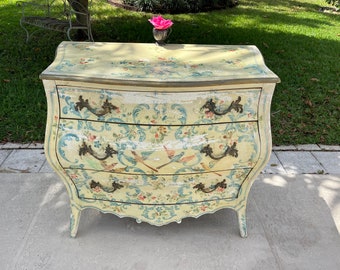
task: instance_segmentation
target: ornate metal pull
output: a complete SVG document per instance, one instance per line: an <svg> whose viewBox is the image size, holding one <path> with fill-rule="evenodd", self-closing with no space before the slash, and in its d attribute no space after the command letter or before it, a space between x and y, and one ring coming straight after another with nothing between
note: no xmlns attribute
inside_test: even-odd
<svg viewBox="0 0 340 270"><path fill-rule="evenodd" d="M76 102L75 109L76 111L80 111L81 110L85 107L86 108L92 113L97 116L102 116L108 113L111 113L112 110L115 110L119 108L109 102L107 98L105 102L104 102L102 106L102 110L99 110L97 113L97 109L92 108L89 103L88 99L84 100L82 96L80 94L79 98L79 102Z"/></svg>
<svg viewBox="0 0 340 270"><path fill-rule="evenodd" d="M90 188L93 189L97 188L98 187L104 191L108 193L112 193L119 189L123 187L123 185L119 184L120 183L114 182L112 184L112 189L110 188L106 188L102 186L99 182L95 182L93 179L90 184Z"/></svg>
<svg viewBox="0 0 340 270"><path fill-rule="evenodd" d="M211 187L212 188L206 188L204 184L203 183L199 183L192 188L197 189L197 191L201 191L205 193L210 193L214 191L218 188L222 188L223 189L227 188L226 180L224 179L223 181L219 182Z"/></svg>
<svg viewBox="0 0 340 270"><path fill-rule="evenodd" d="M231 147L227 146L227 148L223 153L218 156L213 155L213 149L208 145L204 146L203 149L201 149L200 153L204 153L205 155L210 157L211 158L215 160L218 160L223 158L227 156L228 155L235 157L238 157L238 151L236 148L236 143L235 141Z"/></svg>
<svg viewBox="0 0 340 270"><path fill-rule="evenodd" d="M104 160L110 157L114 157L111 155L115 154L117 154L119 153L115 150L109 145L106 147L105 152L105 156L101 157L93 151L92 147L87 145L84 141L82 145L79 149L79 156L80 156L84 155L88 153L98 160Z"/></svg>
<svg viewBox="0 0 340 270"><path fill-rule="evenodd" d="M241 99L240 95L237 100L231 102L230 106L226 109L222 111L217 111L216 104L212 99L208 100L201 108L201 110L204 109L209 109L206 111L211 112L212 112L217 115L224 115L231 111L233 108L236 112L241 113L243 112L243 106L244 105L240 104Z"/></svg>

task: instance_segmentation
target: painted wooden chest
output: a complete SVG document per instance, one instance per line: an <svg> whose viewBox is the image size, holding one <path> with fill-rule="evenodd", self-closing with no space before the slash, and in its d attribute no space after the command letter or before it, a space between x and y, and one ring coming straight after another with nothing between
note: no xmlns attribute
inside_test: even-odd
<svg viewBox="0 0 340 270"><path fill-rule="evenodd" d="M146 222L157 226L180 221L186 217L196 217L225 208L231 208L237 211L241 237L247 236L246 219L247 198L252 184L269 159L271 151L270 106L275 85L280 79L266 67L258 49L254 46L188 45L177 44L162 46L151 44L117 43L92 43L64 42L58 47L55 60L41 75L45 88L48 104L48 112L45 141L45 151L48 161L64 182L70 199L71 209L71 236L75 238L78 228L81 209L92 208L121 217L133 217L139 222Z"/></svg>

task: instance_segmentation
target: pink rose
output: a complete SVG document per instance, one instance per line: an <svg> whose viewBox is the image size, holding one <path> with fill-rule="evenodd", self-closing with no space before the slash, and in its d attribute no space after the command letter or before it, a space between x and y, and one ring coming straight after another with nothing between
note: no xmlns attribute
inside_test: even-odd
<svg viewBox="0 0 340 270"><path fill-rule="evenodd" d="M156 16L158 17L153 17L153 18L148 20L154 27L156 29L161 30L165 30L169 28L173 25L173 22L170 20L165 19L161 16Z"/></svg>

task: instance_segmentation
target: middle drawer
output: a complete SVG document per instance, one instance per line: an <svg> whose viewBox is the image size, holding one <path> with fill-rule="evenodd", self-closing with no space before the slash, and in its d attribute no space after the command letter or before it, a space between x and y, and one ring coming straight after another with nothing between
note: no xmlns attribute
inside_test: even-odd
<svg viewBox="0 0 340 270"><path fill-rule="evenodd" d="M223 171L231 169L252 167L257 161L260 153L259 144L259 136L257 122L222 123L210 125L164 126L153 126L118 124L111 124L100 122L65 119L60 119L58 133L57 157L60 163L64 168L77 168L130 174L157 175L168 174L207 173L213 171Z"/></svg>

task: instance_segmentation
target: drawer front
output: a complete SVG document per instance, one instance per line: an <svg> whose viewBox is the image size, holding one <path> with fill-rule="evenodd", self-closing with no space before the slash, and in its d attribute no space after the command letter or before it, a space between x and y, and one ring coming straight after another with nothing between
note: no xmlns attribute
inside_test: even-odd
<svg viewBox="0 0 340 270"><path fill-rule="evenodd" d="M99 122L61 119L59 123L57 153L59 161L64 168L78 168L132 174L145 174L149 175L158 174L190 174L199 172L203 173L212 171L216 172L231 169L252 167L257 161L259 157L259 136L257 122L223 123L212 125L172 126L150 126L119 124L111 124Z"/></svg>
<svg viewBox="0 0 340 270"><path fill-rule="evenodd" d="M58 92L60 104L61 118L71 118L103 121L107 122L158 125L178 125L208 123L223 122L248 121L252 121L257 119L257 110L261 89L227 90L196 92L180 92L176 93L154 92L144 92L101 90L58 86Z"/></svg>
<svg viewBox="0 0 340 270"><path fill-rule="evenodd" d="M77 169L67 169L66 172L76 187L78 192L79 199L90 199L111 201L138 204L151 204L155 205L192 203L204 201L224 199L232 199L236 198L243 182L251 169L241 169L221 172L220 177L213 173L185 175L163 176L127 175L102 172L96 172Z"/></svg>

